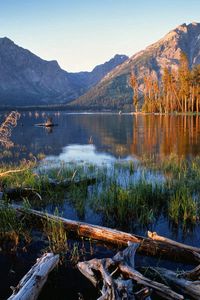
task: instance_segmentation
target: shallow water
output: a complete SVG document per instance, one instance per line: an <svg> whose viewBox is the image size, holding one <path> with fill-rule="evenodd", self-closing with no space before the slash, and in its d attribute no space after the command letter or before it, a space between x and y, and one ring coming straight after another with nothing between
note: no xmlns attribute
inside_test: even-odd
<svg viewBox="0 0 200 300"><path fill-rule="evenodd" d="M34 156L41 160L43 153L46 157L41 164L41 170L58 167L64 164L70 164L86 165L94 164L99 167L105 167L111 170L113 165L117 163L123 163L130 160L135 164L139 163L141 157L145 156L153 155L160 159L166 157L172 153L179 156L192 157L200 154L200 117L192 116L157 116L149 115L143 116L104 114L68 114L64 112L22 112L18 125L13 131L11 138L14 142L16 146L8 150L0 149L1 162L16 162L24 158L29 159ZM179 241L193 245L200 245L200 226L191 227L184 230L180 227L174 228L162 214L148 227L134 226L133 232L142 235L146 235L148 229L152 231L156 231L160 234ZM106 225L130 232L130 228L124 227L116 223L110 224L101 214L96 212L88 205L87 200L81 214L75 203L65 195L64 201L60 205L53 203L47 205L43 208L53 213L57 206L62 215L70 219L79 220L94 224ZM17 258L16 263L16 269L17 275L13 283L14 285L19 280L20 274L24 274L36 257L38 253L38 248L32 253L31 260L27 258L25 254ZM0 273L0 278L3 278L5 269L7 268L8 277L12 277L13 259L1 254L0 259L3 273ZM34 124L44 122L47 116L51 116L58 126L48 129L34 126ZM147 173L147 179L151 182L164 181L162 174L155 174L151 172ZM69 284L63 292L64 294L68 290L75 289L75 294L70 294L69 299L75 299L74 296L78 291L78 286ZM77 281L80 275L69 268L66 272L72 272L73 280ZM134 180L139 180L141 176L142 171L138 168L134 175ZM50 293L47 292L49 288L48 284L41 299L49 299ZM80 289L85 294L90 286L86 286L84 291L84 280L80 285ZM176 269L177 266L168 262L167 266ZM6 291L2 288L1 292L8 296L8 285ZM25 269L19 267L22 261L25 261ZM99 256L105 254L103 250L99 249ZM123 179L119 176L120 183L124 185ZM92 291L90 299L95 299ZM145 261L145 258L140 258L141 261ZM57 283L57 291L60 285ZM3 116L1 113L0 121Z"/></svg>

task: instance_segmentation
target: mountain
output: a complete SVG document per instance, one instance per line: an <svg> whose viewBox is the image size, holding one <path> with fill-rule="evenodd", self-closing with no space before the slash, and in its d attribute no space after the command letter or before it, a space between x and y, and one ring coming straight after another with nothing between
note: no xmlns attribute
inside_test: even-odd
<svg viewBox="0 0 200 300"><path fill-rule="evenodd" d="M178 68L180 55L182 51L186 53L189 59L190 67L200 63L200 23L192 23L188 25L183 24L171 31L165 36L157 42L151 45L144 50L137 53L131 57L122 64L118 66L110 72L94 87L85 94L72 103L73 107L96 109L122 109L127 107L131 108L132 98L132 91L129 85L129 80L131 71L134 71L140 83L145 74L151 74L159 79L161 78L163 67L170 67L176 69ZM142 90L142 85L139 86Z"/></svg>
<svg viewBox="0 0 200 300"><path fill-rule="evenodd" d="M129 58L127 57L129 56L116 54L113 58L103 64L97 66L90 72L83 72L75 73L76 78L78 78L84 82L88 89L92 87L98 83L101 79L116 67L124 62Z"/></svg>
<svg viewBox="0 0 200 300"><path fill-rule="evenodd" d="M18 106L25 105L43 105L67 103L75 99L84 93L102 79L105 75L119 64L125 61L127 57L123 55L117 55L108 62L97 67L91 72L70 73L62 70L56 61L46 61L35 55L29 51L16 45L13 41L5 37L0 39L0 105L14 105Z"/></svg>

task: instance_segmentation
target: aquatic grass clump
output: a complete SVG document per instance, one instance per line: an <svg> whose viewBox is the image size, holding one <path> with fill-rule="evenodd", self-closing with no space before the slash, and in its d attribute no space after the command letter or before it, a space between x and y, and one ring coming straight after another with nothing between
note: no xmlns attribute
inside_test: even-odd
<svg viewBox="0 0 200 300"><path fill-rule="evenodd" d="M71 205L72 204L75 209L79 218L82 220L84 219L87 203L88 185L86 184L81 184L80 186L72 185L69 189L67 194L67 198Z"/></svg>
<svg viewBox="0 0 200 300"><path fill-rule="evenodd" d="M2 248L7 248L12 251L16 249L20 242L26 242L26 243L30 241L30 235L25 223L25 218L19 217L16 210L12 208L9 204L5 202L1 202L0 207L0 243Z"/></svg>
<svg viewBox="0 0 200 300"><path fill-rule="evenodd" d="M125 188L121 186L116 183L113 183L104 190L102 190L98 193L94 194L91 198L91 205L95 211L100 212L104 215L105 219L112 221L113 220L119 225L123 225L133 223L140 226L148 225L149 223L153 222L159 211L159 214L163 203L165 193L162 185L148 183L145 181L141 180L133 184L131 184Z"/></svg>
<svg viewBox="0 0 200 300"><path fill-rule="evenodd" d="M194 223L198 220L199 210L197 202L196 202L190 194L187 188L183 187L176 191L174 195L170 197L169 204L168 213L171 220L177 224L180 222L185 223L187 222Z"/></svg>
<svg viewBox="0 0 200 300"><path fill-rule="evenodd" d="M60 220L56 220L51 218L47 215L45 220L43 220L43 230L49 242L49 247L51 252L61 254L66 252L68 248L67 239L67 235L63 224ZM58 210L57 208L54 213L55 217L59 215Z"/></svg>

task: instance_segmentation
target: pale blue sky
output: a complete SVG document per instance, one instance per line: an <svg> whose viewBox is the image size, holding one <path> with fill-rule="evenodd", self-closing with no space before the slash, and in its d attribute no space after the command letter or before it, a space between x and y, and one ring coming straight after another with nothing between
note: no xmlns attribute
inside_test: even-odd
<svg viewBox="0 0 200 300"><path fill-rule="evenodd" d="M200 23L200 0L101 0L0 0L0 37L7 36L17 44L30 50L41 57L48 60L56 59L62 68L68 71L90 70L96 65L104 62L109 59L117 53L131 55L156 41L172 29L178 25L195 21Z"/></svg>

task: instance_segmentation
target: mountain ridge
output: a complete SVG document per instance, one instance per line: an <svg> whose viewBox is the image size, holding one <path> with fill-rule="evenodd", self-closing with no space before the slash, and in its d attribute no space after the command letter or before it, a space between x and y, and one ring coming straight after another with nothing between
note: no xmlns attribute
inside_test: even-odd
<svg viewBox="0 0 200 300"><path fill-rule="evenodd" d="M99 67L101 70L101 74L97 74L93 70L92 72L72 73L66 71L61 68L56 60L48 61L41 58L30 51L15 44L13 41L6 37L0 39L0 105L16 106L41 105L61 104L69 102L75 99L85 92L95 84L109 71L128 58L127 56L122 55L120 60L118 57L112 59Z"/></svg>
<svg viewBox="0 0 200 300"><path fill-rule="evenodd" d="M156 42L150 45L143 50L136 53L123 63L114 69L101 80L98 84L76 100L72 102L72 106L92 108L121 109L127 106L130 108L132 101L132 90L129 85L129 78L132 70L135 73L140 83L145 75L150 74L161 80L162 71L165 67L177 69L179 64L180 53L184 52L187 54L191 67L196 64L200 64L200 23L193 22L189 24L184 23L169 32L163 37Z"/></svg>

